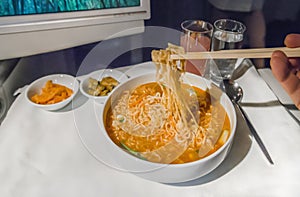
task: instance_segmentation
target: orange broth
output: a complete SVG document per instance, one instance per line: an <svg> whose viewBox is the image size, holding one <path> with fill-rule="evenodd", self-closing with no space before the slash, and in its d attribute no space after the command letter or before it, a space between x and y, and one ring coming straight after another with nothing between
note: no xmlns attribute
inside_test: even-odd
<svg viewBox="0 0 300 197"><path fill-rule="evenodd" d="M108 115L106 121L106 129L109 136L115 144L124 149L124 145L132 150L136 152L140 152L151 151L163 146L175 136L163 132L157 133L155 137L151 138L143 136L135 136L131 135L120 129L119 130L115 129L112 125L113 119L112 112L111 107L108 111ZM205 121L207 113L209 113L212 107L211 103L211 99L213 99L208 92L193 86L195 92L200 105L200 118L199 125L202 126L201 124ZM171 163L176 164L185 163L195 161L201 159L198 155L198 151L201 145L193 143L191 143L184 153ZM148 95L155 95L157 92L162 93L160 86L155 82L151 82L137 87L131 94L135 94L142 98ZM223 126L222 131L226 130L230 132L230 122L227 113L226 113ZM224 142L219 139L216 143L213 148L205 157L213 153L217 150L222 146ZM225 110L219 102L214 106L221 110ZM165 139L164 141L160 140L156 140L161 138Z"/></svg>

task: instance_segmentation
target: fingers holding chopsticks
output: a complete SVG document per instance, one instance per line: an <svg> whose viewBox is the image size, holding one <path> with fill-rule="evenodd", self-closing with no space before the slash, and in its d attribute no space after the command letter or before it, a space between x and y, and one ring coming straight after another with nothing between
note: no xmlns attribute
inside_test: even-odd
<svg viewBox="0 0 300 197"><path fill-rule="evenodd" d="M272 71L275 77L280 83L286 91L288 93L299 110L300 108L300 59L298 58L288 58L286 54L284 52L280 51L276 51L272 53L270 65L271 64ZM300 35L290 34L292 35L287 36L285 40L285 45L286 43L288 47L299 47L300 45Z"/></svg>

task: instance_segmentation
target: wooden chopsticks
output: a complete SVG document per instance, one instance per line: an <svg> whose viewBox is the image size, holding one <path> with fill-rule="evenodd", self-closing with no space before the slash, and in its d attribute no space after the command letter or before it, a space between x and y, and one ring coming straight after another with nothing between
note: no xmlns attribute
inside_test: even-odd
<svg viewBox="0 0 300 197"><path fill-rule="evenodd" d="M300 47L294 48L280 47L277 47L273 48L263 48L247 49L243 49L223 50L217 51L195 52L188 52L184 54L177 54L171 55L171 59L187 59L191 60L202 59L225 59L246 58L270 58L273 52L277 50L283 51L288 57L300 57Z"/></svg>

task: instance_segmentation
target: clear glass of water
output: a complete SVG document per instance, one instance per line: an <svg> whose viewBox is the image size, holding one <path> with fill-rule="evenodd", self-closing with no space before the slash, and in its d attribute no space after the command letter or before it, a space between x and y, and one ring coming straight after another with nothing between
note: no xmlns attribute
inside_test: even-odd
<svg viewBox="0 0 300 197"><path fill-rule="evenodd" d="M239 21L228 19L220 19L214 22L214 30L211 48L212 51L214 51L236 49L242 48L244 33L246 29L245 25ZM213 81L220 82L224 79L230 79L234 70L237 59L215 59L214 64L210 65L210 74Z"/></svg>
<svg viewBox="0 0 300 197"><path fill-rule="evenodd" d="M181 23L182 33L180 40L180 45L184 48L186 52L195 52L210 51L212 35L213 33L213 25L208 22L201 20L187 20ZM199 75L204 75L206 67L206 60L187 60L186 69L186 71Z"/></svg>

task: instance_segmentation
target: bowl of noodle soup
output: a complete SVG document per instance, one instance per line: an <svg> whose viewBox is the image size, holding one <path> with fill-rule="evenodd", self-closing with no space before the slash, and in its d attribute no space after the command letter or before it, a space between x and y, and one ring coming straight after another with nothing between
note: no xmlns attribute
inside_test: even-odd
<svg viewBox="0 0 300 197"><path fill-rule="evenodd" d="M220 165L229 152L236 131L236 114L233 104L224 92L208 80L195 74L185 72L185 60L172 60L169 55L181 53L181 49L174 45L170 45L166 50L152 51L152 60L156 66L156 72L150 73L133 78L118 86L109 96L105 103L100 115L100 126L106 142L106 146L114 163L113 167L132 173L149 180L166 183L175 183L189 181L204 176Z"/></svg>
<svg viewBox="0 0 300 197"><path fill-rule="evenodd" d="M177 127L182 129L183 127L176 118L178 124L172 127L169 118L177 115L175 114L169 114L157 105L160 95L155 93L153 97L148 100L148 105L142 104L143 91L148 88L156 91L160 89L156 82L156 73L150 73L129 80L115 89L108 99L105 103L101 116L101 126L109 146L107 147L109 151L118 165L119 169L130 172L149 180L166 183L175 183L187 181L198 178L207 174L220 165L228 153L234 137L236 125L236 114L233 106L226 94L212 84L207 80L194 74L186 73L185 78L190 87L196 88L195 92L189 90L185 87L189 94L183 98L191 97L194 99L191 95L195 94L195 98L200 99L198 109L191 109L201 111L197 124L204 125L199 128L193 130L189 136L183 139L182 135L187 135L185 132L181 135L176 136L173 131L168 132L167 129L172 130ZM137 117L142 115L141 119L127 118L130 116ZM129 109L125 107L126 102L133 109ZM144 110L149 111L147 115L143 114ZM128 97L133 100L128 101Z"/></svg>

